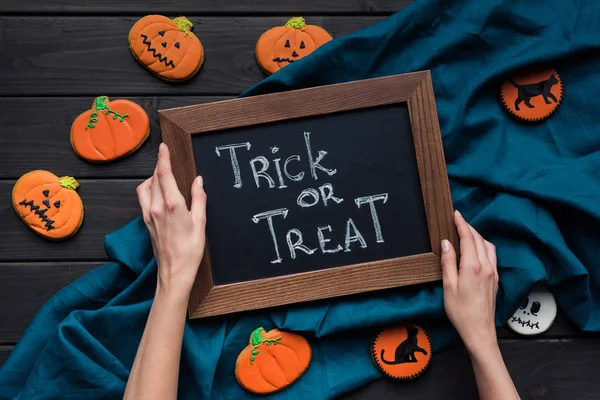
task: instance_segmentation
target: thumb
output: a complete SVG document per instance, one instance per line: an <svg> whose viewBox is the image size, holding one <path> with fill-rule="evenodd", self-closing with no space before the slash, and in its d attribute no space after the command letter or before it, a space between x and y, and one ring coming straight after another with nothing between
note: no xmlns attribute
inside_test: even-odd
<svg viewBox="0 0 600 400"><path fill-rule="evenodd" d="M457 288L458 274L458 270L456 257L456 253L452 244L447 240L443 240L441 244L442 252L441 259L443 274L443 279L444 289L447 290L448 288L453 289Z"/></svg>
<svg viewBox="0 0 600 400"><path fill-rule="evenodd" d="M194 221L200 225L204 226L206 222L206 207L207 197L203 187L203 180L202 176L198 176L194 181L192 185L191 192L192 197L191 206L191 214Z"/></svg>

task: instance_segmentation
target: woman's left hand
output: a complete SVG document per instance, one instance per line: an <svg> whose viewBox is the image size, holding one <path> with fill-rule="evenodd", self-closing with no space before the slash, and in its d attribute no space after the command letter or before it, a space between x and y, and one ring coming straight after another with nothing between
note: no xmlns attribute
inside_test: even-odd
<svg viewBox="0 0 600 400"><path fill-rule="evenodd" d="M158 161L153 176L142 183L137 189L138 198L142 209L144 221L149 231L158 266L157 292L163 290L167 292L178 293L189 297L205 248L206 203L206 194L203 188L203 181L201 175L195 179L191 189L192 200L191 211L188 211L185 200L179 190L171 169L170 154L168 147L163 143L159 147Z"/></svg>

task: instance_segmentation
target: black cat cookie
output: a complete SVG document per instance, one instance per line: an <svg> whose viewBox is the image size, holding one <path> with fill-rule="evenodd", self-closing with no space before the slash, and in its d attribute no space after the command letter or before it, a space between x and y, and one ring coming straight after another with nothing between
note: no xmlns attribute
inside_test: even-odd
<svg viewBox="0 0 600 400"><path fill-rule="evenodd" d="M563 85L559 75L553 68L539 68L520 71L509 78L503 83L500 93L500 100L504 108L512 115L524 121L534 122L543 120L547 118L555 112L561 102L563 94Z"/></svg>
<svg viewBox="0 0 600 400"><path fill-rule="evenodd" d="M426 330L417 325L407 324L409 325L396 326L388 328L378 333L373 340L371 346L372 360L381 373L390 378L398 380L412 380L422 375L426 370L429 365L432 354L432 349L430 337Z"/></svg>

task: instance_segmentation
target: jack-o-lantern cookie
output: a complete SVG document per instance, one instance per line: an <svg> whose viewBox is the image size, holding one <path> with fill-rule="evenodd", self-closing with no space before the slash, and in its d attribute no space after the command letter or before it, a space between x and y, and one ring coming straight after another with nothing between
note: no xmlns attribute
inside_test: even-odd
<svg viewBox="0 0 600 400"><path fill-rule="evenodd" d="M194 26L186 17L179 17L172 20L164 16L158 15L148 15L136 22L129 33L129 46L136 59L149 70L158 77L170 81L182 81L193 77L200 69L204 60L204 50L200 41L190 29Z"/></svg>
<svg viewBox="0 0 600 400"><path fill-rule="evenodd" d="M268 30L262 34L258 40L255 51L258 64L265 73L271 74L288 65L308 55L325 43L332 40L332 36L321 27L313 25L306 25L304 18L300 17L290 19L284 26L275 27Z"/></svg>
<svg viewBox="0 0 600 400"><path fill-rule="evenodd" d="M65 176L60 178L50 172L41 170L36 170L25 174L15 183L12 194L13 207L28 227L38 234L48 239L55 240L65 239L75 234L83 222L84 209L83 204L76 190L79 185L74 178Z"/></svg>
<svg viewBox="0 0 600 400"><path fill-rule="evenodd" d="M500 99L503 106L510 114L524 121L534 122L548 118L558 107L562 99L563 93L563 85L559 75L553 68L538 68L520 71L504 82L501 88Z"/></svg>
<svg viewBox="0 0 600 400"><path fill-rule="evenodd" d="M301 336L294 333L272 329L266 333L262 327L254 330L250 336L249 345L243 349L236 360L235 371L236 379L244 389L257 394L268 394L282 390L294 383L302 376L309 366L311 359L311 347L307 340Z"/></svg>
<svg viewBox="0 0 600 400"><path fill-rule="evenodd" d="M510 318L508 322L508 326L517 333L529 336L538 335L548 330L553 324L557 314L557 305L553 294L543 286L536 285L528 297L524 299L519 308Z"/></svg>
<svg viewBox="0 0 600 400"><path fill-rule="evenodd" d="M71 126L70 138L72 146L77 155L90 162L104 162L114 160L125 156L137 150L145 141L148 137L150 132L150 124L148 116L140 106L133 102L123 99L110 101L107 96L101 96L95 99L91 109L79 115Z"/></svg>
<svg viewBox="0 0 600 400"><path fill-rule="evenodd" d="M428 333L421 326L408 324L410 325L397 326L385 329L377 334L373 340L371 346L372 360L381 373L390 378L401 380L409 380L414 379L422 375L429 365L432 355L432 350L431 341Z"/></svg>

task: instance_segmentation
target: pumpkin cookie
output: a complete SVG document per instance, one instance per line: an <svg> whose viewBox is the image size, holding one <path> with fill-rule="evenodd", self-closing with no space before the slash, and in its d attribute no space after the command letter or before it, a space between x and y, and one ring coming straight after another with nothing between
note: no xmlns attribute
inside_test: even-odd
<svg viewBox="0 0 600 400"><path fill-rule="evenodd" d="M200 69L204 60L204 50L200 41L191 31L193 25L186 17L179 17L172 20L160 15L148 15L136 22L129 33L129 45L133 54L138 61L159 78L170 81L182 81L193 77Z"/></svg>
<svg viewBox="0 0 600 400"><path fill-rule="evenodd" d="M96 98L91 109L79 115L71 126L70 140L73 148L77 155L90 162L106 162L126 156L139 148L149 136L150 126L149 118L143 109L135 103L124 99L110 101L106 95Z"/></svg>
<svg viewBox="0 0 600 400"><path fill-rule="evenodd" d="M249 344L239 355L236 362L235 371L236 379L244 389L257 394L270 394L284 389L292 384L301 377L308 367L311 359L311 348L307 340L299 335L274 329L267 332L261 327L253 331L250 337Z"/></svg>
<svg viewBox="0 0 600 400"><path fill-rule="evenodd" d="M288 65L308 55L328 41L332 40L332 36L321 27L312 25L306 25L304 18L300 17L296 17L291 19L283 26L271 28L262 34L258 40L255 51L258 64L265 73L271 74Z"/></svg>
<svg viewBox="0 0 600 400"><path fill-rule="evenodd" d="M79 186L74 178L65 176L60 178L50 172L41 170L36 170L25 174L16 182L12 192L13 207L28 227L38 234L48 239L55 240L65 239L75 234L83 222L84 208L81 200L75 189Z"/></svg>
<svg viewBox="0 0 600 400"><path fill-rule="evenodd" d="M378 333L372 342L371 349L373 361L382 374L388 377L399 380L412 380L422 375L427 368L430 362L432 354L432 349L429 335L422 327L415 325L406 325L404 326L398 326L386 329Z"/></svg>
<svg viewBox="0 0 600 400"><path fill-rule="evenodd" d="M501 88L500 95L500 99L503 106L510 114L524 121L539 121L547 118L555 112L561 102L563 94L563 85L559 75L553 68L539 68L520 71L504 82Z"/></svg>

